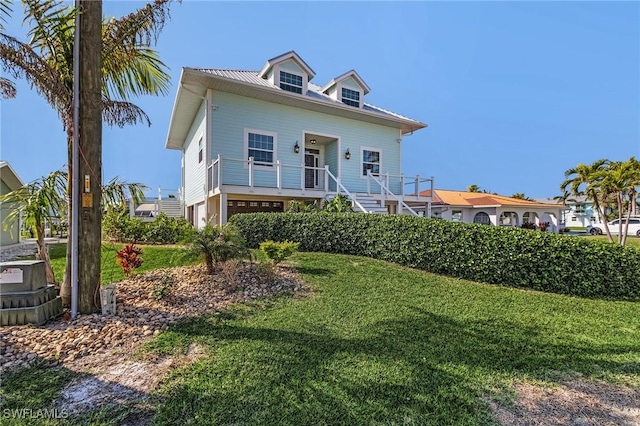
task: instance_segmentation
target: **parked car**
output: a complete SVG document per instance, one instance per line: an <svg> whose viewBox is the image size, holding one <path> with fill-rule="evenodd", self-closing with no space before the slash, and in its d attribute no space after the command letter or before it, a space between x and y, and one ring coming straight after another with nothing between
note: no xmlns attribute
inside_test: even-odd
<svg viewBox="0 0 640 426"><path fill-rule="evenodd" d="M640 216L630 216L629 223L627 235L634 235L640 237ZM624 231L626 224L626 218L623 218L621 225L619 219L608 222L608 228L612 235L618 235L619 233ZM588 225L586 231L592 235L602 235L605 231L604 224Z"/></svg>

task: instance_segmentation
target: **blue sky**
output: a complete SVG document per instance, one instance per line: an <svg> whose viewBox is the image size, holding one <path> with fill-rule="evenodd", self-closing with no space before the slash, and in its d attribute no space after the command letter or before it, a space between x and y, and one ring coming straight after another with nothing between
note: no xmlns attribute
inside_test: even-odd
<svg viewBox="0 0 640 426"><path fill-rule="evenodd" d="M404 138L403 172L408 175L435 176L436 188L465 190L470 183L507 196L520 191L531 197L556 196L565 169L602 158L625 160L632 156L640 157L640 2L222 2L186 0L172 6L172 17L155 48L170 69L173 84L169 96L140 98L135 102L150 115L152 127L104 128L103 147L103 177L106 182L115 176L151 186L174 190L180 186L180 153L164 147L177 84L183 66L259 70L268 59L293 49L316 71L315 83L321 85L353 67L371 88L366 101L427 123L429 127ZM66 164L66 141L56 113L25 84L20 81L17 99L1 101L0 158L9 162L26 183ZM119 16L138 8L143 3L104 0L104 15ZM14 19L6 24L6 31L14 36L22 33L19 2L15 0Z"/></svg>

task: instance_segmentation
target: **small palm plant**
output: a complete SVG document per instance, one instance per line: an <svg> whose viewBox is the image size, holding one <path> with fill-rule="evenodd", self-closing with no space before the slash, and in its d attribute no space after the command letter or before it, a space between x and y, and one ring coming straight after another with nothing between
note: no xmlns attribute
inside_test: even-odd
<svg viewBox="0 0 640 426"><path fill-rule="evenodd" d="M204 258L207 269L207 273L211 275L214 273L214 265L219 262L225 262L231 259L237 259L245 257L250 257L250 252L247 248L244 240L236 229L231 225L227 224L222 226L217 226L207 225L203 228L198 230L194 229L189 235L185 241L185 250L187 255L200 257Z"/></svg>

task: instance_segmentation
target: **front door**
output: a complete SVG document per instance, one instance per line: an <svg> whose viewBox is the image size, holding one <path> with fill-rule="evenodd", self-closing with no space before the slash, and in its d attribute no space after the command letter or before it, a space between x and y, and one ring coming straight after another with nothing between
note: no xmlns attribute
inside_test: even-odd
<svg viewBox="0 0 640 426"><path fill-rule="evenodd" d="M305 149L305 188L310 189L315 189L319 188L319 150L309 149Z"/></svg>

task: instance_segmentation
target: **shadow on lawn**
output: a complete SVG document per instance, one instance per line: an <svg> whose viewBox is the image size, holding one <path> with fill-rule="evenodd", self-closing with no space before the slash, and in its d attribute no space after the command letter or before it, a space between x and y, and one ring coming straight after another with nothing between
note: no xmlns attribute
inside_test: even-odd
<svg viewBox="0 0 640 426"><path fill-rule="evenodd" d="M149 400L150 395L137 389L104 379L95 375L71 370L61 365L52 366L47 360L39 360L32 366L3 374L0 390L0 424L9 424L13 426L28 425L88 425L93 424L110 425L141 424L137 421L142 419L148 422L153 414L143 403Z"/></svg>
<svg viewBox="0 0 640 426"><path fill-rule="evenodd" d="M336 336L321 327L303 332L244 326L242 322L201 318L174 331L207 343L212 351L211 357L180 373L180 382L167 386L163 396L172 402L170 411L160 406L157 419L161 425L188 419L197 424L417 424L489 424L493 422L487 408L479 400L487 375L544 377L549 370L582 372L588 374L594 370L639 374L639 364L602 360L600 355L624 354L639 350L639 345L597 345L577 339L558 341L548 337L544 331L514 323L482 321L457 321L419 309L403 313L403 318L375 323L366 337L345 338Z"/></svg>

